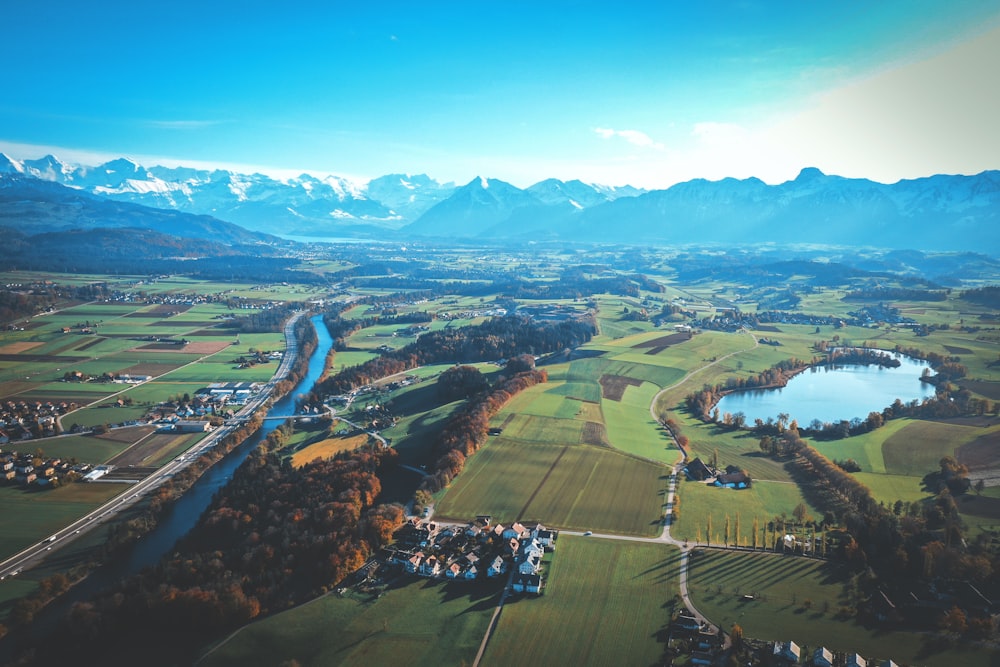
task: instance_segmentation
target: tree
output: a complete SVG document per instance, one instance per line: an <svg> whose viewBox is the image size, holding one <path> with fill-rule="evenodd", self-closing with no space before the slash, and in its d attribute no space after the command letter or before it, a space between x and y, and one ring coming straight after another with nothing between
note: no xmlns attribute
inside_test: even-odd
<svg viewBox="0 0 1000 667"><path fill-rule="evenodd" d="M523 372L534 370L535 366L535 360L533 355L529 354L521 354L508 360L505 369L507 374L512 375Z"/></svg>
<svg viewBox="0 0 1000 667"><path fill-rule="evenodd" d="M801 502L793 509L793 515L796 520L799 524L803 524L810 518L809 516L807 507Z"/></svg>
<svg viewBox="0 0 1000 667"><path fill-rule="evenodd" d="M730 632L730 636L733 648L738 652L742 647L744 639L744 632L742 627L738 624L733 624Z"/></svg>
<svg viewBox="0 0 1000 667"><path fill-rule="evenodd" d="M953 606L950 610L943 615L939 623L941 629L951 634L960 635L965 633L967 628L967 619L965 614L958 606Z"/></svg>

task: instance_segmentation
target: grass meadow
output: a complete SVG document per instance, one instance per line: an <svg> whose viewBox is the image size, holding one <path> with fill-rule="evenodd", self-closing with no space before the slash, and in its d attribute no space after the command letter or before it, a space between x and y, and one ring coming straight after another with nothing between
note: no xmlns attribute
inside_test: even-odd
<svg viewBox="0 0 1000 667"><path fill-rule="evenodd" d="M870 659L891 659L901 664L917 664L932 667L950 667L958 664L985 667L995 664L995 654L985 650L974 650L960 645L939 653L929 645L930 635L869 629L856 623L851 614L841 614L840 609L851 605L855 598L855 589L849 570L825 561L781 555L737 553L717 550L700 550L691 555L688 582L690 594L695 607L727 632L736 623L742 627L746 636L767 640L790 640L813 649L821 645L835 651L849 652L856 651ZM743 594L754 594L757 598L748 602L742 599Z"/></svg>
<svg viewBox="0 0 1000 667"><path fill-rule="evenodd" d="M128 486L115 484L68 484L48 491L30 491L14 486L0 486L0 505L5 509L0 514L0 534L3 538L0 542L0 561L62 528L95 507L126 490Z"/></svg>
<svg viewBox="0 0 1000 667"><path fill-rule="evenodd" d="M199 663L205 667L242 667L248 664L272 665L297 664L308 667L387 665L407 665L433 667L446 664L472 664L499 598L500 586L496 581L476 584L438 582L403 575L379 597L351 592L342 597L331 594L247 626L205 655Z"/></svg>
<svg viewBox="0 0 1000 667"><path fill-rule="evenodd" d="M738 533L741 546L752 546L754 517L759 520L758 531L774 518L783 514L790 518L798 503L804 504L815 518L822 518L822 512L808 504L797 485L791 483L773 482L756 482L748 489L738 490L718 488L696 481L685 481L678 484L680 514L671 527L671 535L676 538L704 544L710 538L712 544L723 544L725 540L725 528L727 517L730 523L730 544L736 543ZM737 531L737 515L739 519L739 530ZM709 521L711 525L711 536L709 536Z"/></svg>
<svg viewBox="0 0 1000 667"><path fill-rule="evenodd" d="M633 458L609 449L584 445L557 445L518 441L501 436L493 439L468 462L464 471L445 492L437 505L437 515L460 520L478 514L491 514L499 521L507 523L517 520L538 521L561 528L647 536L658 535L661 529L662 506L668 468Z"/></svg>
<svg viewBox="0 0 1000 667"><path fill-rule="evenodd" d="M488 644L481 664L485 667L523 666L530 655L530 663L558 665L658 665L665 649L663 629L668 625L678 592L679 550L665 545L569 536L561 536L547 576L545 593L541 597L526 596L509 599L503 610L495 633Z"/></svg>

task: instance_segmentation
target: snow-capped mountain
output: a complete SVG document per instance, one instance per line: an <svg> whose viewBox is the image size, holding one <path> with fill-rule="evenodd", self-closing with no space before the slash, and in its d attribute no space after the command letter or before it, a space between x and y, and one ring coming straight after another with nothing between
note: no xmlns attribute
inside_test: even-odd
<svg viewBox="0 0 1000 667"><path fill-rule="evenodd" d="M972 176L934 176L890 184L826 175L814 168L804 169L796 179L772 186L755 179L694 180L629 199L621 199L583 211L571 229L561 229L561 235L582 240L631 239L678 243L733 242L739 243L778 242L831 243L887 247L1000 252L1000 171L988 171Z"/></svg>
<svg viewBox="0 0 1000 667"><path fill-rule="evenodd" d="M0 175L23 175L58 183L112 200L212 216L261 232L318 237L427 237L505 239L541 238L607 242L678 243L737 243L780 242L858 244L895 248L970 250L1000 253L1000 172L988 171L972 176L937 175L890 184L827 175L814 168L804 168L795 179L771 186L756 178L709 181L699 178L649 193L626 186L618 188L548 178L523 190L501 180L478 177L465 185L443 184L425 175L392 174L361 183L337 176L318 177L308 174L281 180L264 175L188 168L145 167L123 157L95 167L69 165L52 156L22 162L0 154Z"/></svg>
<svg viewBox="0 0 1000 667"><path fill-rule="evenodd" d="M460 236L465 237L478 236L496 224L508 219L519 209L530 208L541 208L546 205L533 194L500 180L477 177L455 191L451 196L430 208L415 222L403 229L408 234L422 236Z"/></svg>
<svg viewBox="0 0 1000 667"><path fill-rule="evenodd" d="M398 228L414 220L434 204L450 195L454 188L453 184L441 184L425 176L409 177L383 177L365 185L336 175L319 178L308 173L282 181L259 173L245 174L223 170L204 170L185 167L145 167L125 157L96 166L70 165L51 155L39 159L20 162L0 153L0 173L22 173L114 200L213 216L256 230L289 234L339 236Z"/></svg>

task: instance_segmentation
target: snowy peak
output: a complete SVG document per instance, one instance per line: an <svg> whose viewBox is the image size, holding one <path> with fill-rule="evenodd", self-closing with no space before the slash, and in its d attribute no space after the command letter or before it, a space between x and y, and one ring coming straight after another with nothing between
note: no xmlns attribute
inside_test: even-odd
<svg viewBox="0 0 1000 667"><path fill-rule="evenodd" d="M56 157L52 155L47 155L36 160L25 160L22 164L25 173L40 179L62 183L66 183L70 180L74 170Z"/></svg>
<svg viewBox="0 0 1000 667"><path fill-rule="evenodd" d="M624 196L636 196L644 192L630 186L623 188L617 188L610 186L588 184L576 179L566 182L556 179L547 179L528 187L527 191L533 194L543 202L547 204L561 204L568 203L578 209L584 209L617 199Z"/></svg>
<svg viewBox="0 0 1000 667"><path fill-rule="evenodd" d="M0 151L0 174L24 173L24 168L21 163L14 160Z"/></svg>

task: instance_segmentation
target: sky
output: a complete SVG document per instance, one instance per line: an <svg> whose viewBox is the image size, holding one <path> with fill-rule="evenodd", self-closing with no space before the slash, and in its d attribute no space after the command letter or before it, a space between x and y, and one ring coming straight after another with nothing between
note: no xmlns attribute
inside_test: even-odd
<svg viewBox="0 0 1000 667"><path fill-rule="evenodd" d="M826 173L889 182L941 173L971 174L1000 167L1000 77L1000 4L992 0L780 0L615 2L425 1L398 2L179 0L171 2L49 0L3 4L5 53L0 98L0 150L19 160L53 153L67 161L92 165L124 155L142 163L230 168L279 176L336 174L362 180L390 173L424 174L461 184L483 175L524 187L546 178L660 189L691 178L757 177L772 184L790 180L804 167L817 167Z"/></svg>

